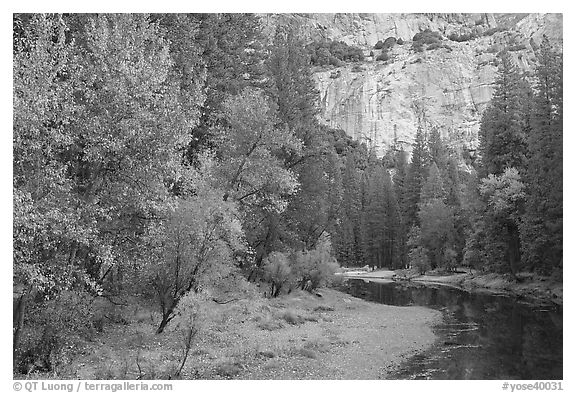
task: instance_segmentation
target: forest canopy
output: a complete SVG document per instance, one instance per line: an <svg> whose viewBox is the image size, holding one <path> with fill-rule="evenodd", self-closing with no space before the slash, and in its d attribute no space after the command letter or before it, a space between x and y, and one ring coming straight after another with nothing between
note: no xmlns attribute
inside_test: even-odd
<svg viewBox="0 0 576 393"><path fill-rule="evenodd" d="M493 100L483 116L480 132L480 159L472 166L462 165L461 153L449 147L442 130L418 128L411 156L395 145L382 158L347 134L318 122L319 98L310 66L363 60L362 51L339 42L305 43L292 25L278 26L273 37L265 37L259 17L251 14L63 14L15 14L13 20L13 173L14 365L24 373L32 363L49 370L57 365L53 354L63 350L67 338L101 322L91 305L95 298L119 299L127 295L148 298L162 315L156 332L160 334L193 300L214 292L216 288L262 288L267 296L279 296L296 288L312 291L331 282L339 266L361 266L453 270L462 265L514 275L523 270L562 277L562 55L545 39L540 48L538 70L530 78L520 73L503 53ZM436 43L438 36L426 31L413 38L417 45ZM80 315L61 329L56 327L68 311Z"/></svg>

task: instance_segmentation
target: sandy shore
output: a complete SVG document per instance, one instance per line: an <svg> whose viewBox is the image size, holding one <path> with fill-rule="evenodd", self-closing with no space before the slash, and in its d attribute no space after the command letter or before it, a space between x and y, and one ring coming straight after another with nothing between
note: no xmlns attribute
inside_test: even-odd
<svg viewBox="0 0 576 393"><path fill-rule="evenodd" d="M225 304L211 303L209 311L203 318L201 329L195 340L181 377L185 379L373 379L386 378L402 361L432 345L436 338L432 330L433 325L441 320L441 312L421 307L397 307L368 302L332 289L321 289L321 297L300 291L274 299L245 299ZM168 371L179 363L182 345L182 334L173 327L160 336L154 334L158 316L150 314L148 318L140 318L124 326L116 325L107 326L104 333L86 347L70 364L68 378L95 379L137 379L142 372L142 379L164 379Z"/></svg>
<svg viewBox="0 0 576 393"><path fill-rule="evenodd" d="M520 282L511 281L499 274L493 273L483 273L476 271L442 275L435 274L415 275L405 271L394 271L382 269L370 272L362 271L356 271L346 272L343 276L347 278L356 278L374 281L392 281L406 274L403 278L413 282L417 282L451 286L469 291L511 295L527 298L533 301L552 302L561 305L563 304L563 284L555 281L528 274L519 274Z"/></svg>

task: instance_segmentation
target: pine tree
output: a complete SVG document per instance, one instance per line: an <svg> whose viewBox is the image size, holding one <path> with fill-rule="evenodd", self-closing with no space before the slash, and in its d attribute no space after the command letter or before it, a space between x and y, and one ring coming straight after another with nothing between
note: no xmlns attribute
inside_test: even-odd
<svg viewBox="0 0 576 393"><path fill-rule="evenodd" d="M360 224L361 203L359 191L360 183L359 175L355 160L354 155L350 154L345 158L345 165L342 182L343 190L342 205L338 233L338 237L339 241L335 244L338 247L339 261L348 265L353 265L358 263L361 257L360 238L361 240L360 229Z"/></svg>
<svg viewBox="0 0 576 393"><path fill-rule="evenodd" d="M506 168L515 167L522 172L526 165L527 141L527 134L529 127L529 117L530 87L521 73L513 63L509 53L505 52L502 56L496 83L496 89L490 104L484 113L482 118L479 136L480 142L480 151L482 163L481 172L482 178L488 174L502 174Z"/></svg>
<svg viewBox="0 0 576 393"><path fill-rule="evenodd" d="M407 155L404 150L399 150L396 155L396 172L393 178L394 192L398 202L400 219L399 246L399 255L396 264L399 268L407 265L407 240L409 227L407 226L405 213L407 209L406 204L406 181L408 168Z"/></svg>
<svg viewBox="0 0 576 393"><path fill-rule="evenodd" d="M441 200L445 198L445 192L441 175L436 163L433 162L430 166L428 175L427 179L422 188L420 198L420 204L422 205L427 203L434 199L441 199Z"/></svg>
<svg viewBox="0 0 576 393"><path fill-rule="evenodd" d="M399 268L403 266L403 261L401 255L402 247L402 225L399 206L390 175L389 175L388 171L384 171L384 206L386 225L384 241L384 251L385 249L383 265L390 268Z"/></svg>
<svg viewBox="0 0 576 393"><path fill-rule="evenodd" d="M405 208L404 215L406 219L406 225L409 227L417 223L417 219L418 205L420 201L420 195L422 187L426 178L427 169L429 164L429 154L423 129L418 127L413 148L411 162L406 177L404 199Z"/></svg>
<svg viewBox="0 0 576 393"><path fill-rule="evenodd" d="M441 136L440 132L438 128L434 127L430 133L427 143L430 155L430 160L435 163L441 172L445 172L447 165L449 157L448 150L444 141Z"/></svg>
<svg viewBox="0 0 576 393"><path fill-rule="evenodd" d="M562 173L563 91L563 63L562 54L556 51L545 36L538 55L539 63L537 70L537 92L534 102L531 120L532 131L528 139L528 183L526 209L521 230L524 263L531 269L535 269L548 274L562 264L562 254L563 192Z"/></svg>
<svg viewBox="0 0 576 393"><path fill-rule="evenodd" d="M278 107L278 112L281 122L295 133L303 142L306 147L314 143L318 109L318 95L312 75L307 51L303 40L298 37L298 27L290 24L277 26L271 53L267 63L268 73L273 82L271 93Z"/></svg>

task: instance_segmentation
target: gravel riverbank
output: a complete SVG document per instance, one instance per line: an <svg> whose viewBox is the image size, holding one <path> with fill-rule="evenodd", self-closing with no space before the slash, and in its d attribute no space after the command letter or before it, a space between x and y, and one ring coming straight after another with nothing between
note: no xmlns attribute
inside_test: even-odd
<svg viewBox="0 0 576 393"><path fill-rule="evenodd" d="M441 319L441 312L421 307L395 307L364 301L333 289L320 289L320 296L300 291L273 299L243 299L225 304L211 303L196 337L181 375L181 379L373 379L386 378L403 360L430 347L437 340L432 329ZM160 335L154 335L158 316L151 313L146 317L140 317L124 325L110 325L73 360L69 367L71 374L68 378L95 379L137 379L162 378L179 363L182 351L182 333L173 327Z"/></svg>

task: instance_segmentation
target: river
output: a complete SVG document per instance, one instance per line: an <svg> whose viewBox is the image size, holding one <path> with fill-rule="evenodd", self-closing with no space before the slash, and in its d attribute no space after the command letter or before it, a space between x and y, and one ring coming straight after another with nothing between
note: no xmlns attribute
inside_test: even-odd
<svg viewBox="0 0 576 393"><path fill-rule="evenodd" d="M439 337L431 349L409 358L391 378L396 379L499 379L560 380L563 376L563 324L562 307L554 305L540 305L520 301L512 297L481 293L472 293L446 286L438 286L409 283L381 283L353 279L348 281L347 289L350 294L368 300L396 306L423 306L443 311L443 322L433 328Z"/></svg>

